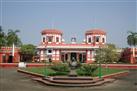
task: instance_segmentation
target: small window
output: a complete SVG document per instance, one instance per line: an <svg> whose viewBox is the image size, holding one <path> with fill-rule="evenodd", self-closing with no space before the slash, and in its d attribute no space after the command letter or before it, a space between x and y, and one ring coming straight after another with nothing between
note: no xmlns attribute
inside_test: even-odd
<svg viewBox="0 0 137 91"><path fill-rule="evenodd" d="M71 40L71 42L76 42L76 38L74 37L72 37Z"/></svg>
<svg viewBox="0 0 137 91"><path fill-rule="evenodd" d="M100 42L99 41L100 36L96 36L96 42Z"/></svg>
<svg viewBox="0 0 137 91"><path fill-rule="evenodd" d="M52 50L48 50L48 53L52 53Z"/></svg>
<svg viewBox="0 0 137 91"><path fill-rule="evenodd" d="M106 42L105 41L104 37L103 39L102 37L102 43Z"/></svg>
<svg viewBox="0 0 137 91"><path fill-rule="evenodd" d="M48 42L52 42L53 38L52 36L48 36L47 38Z"/></svg>
<svg viewBox="0 0 137 91"><path fill-rule="evenodd" d="M45 37L43 37L43 42L45 42Z"/></svg>
<svg viewBox="0 0 137 91"><path fill-rule="evenodd" d="M88 42L91 43L91 38L92 37L88 38Z"/></svg>
<svg viewBox="0 0 137 91"><path fill-rule="evenodd" d="M59 42L59 37L56 37L56 42Z"/></svg>

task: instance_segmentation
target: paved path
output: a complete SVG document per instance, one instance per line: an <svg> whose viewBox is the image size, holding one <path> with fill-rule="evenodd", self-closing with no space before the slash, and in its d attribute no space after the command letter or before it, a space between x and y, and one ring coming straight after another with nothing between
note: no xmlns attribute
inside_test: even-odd
<svg viewBox="0 0 137 91"><path fill-rule="evenodd" d="M114 83L103 85L105 86L93 87L85 87L80 88L76 87L72 88L68 87L62 88L64 87L59 87L47 86L37 82L30 79L30 77L24 74L16 72L16 68L9 69L1 68L0 69L0 91L137 91L137 84L135 86L135 83L137 83L137 74L137 70L130 70L130 74L128 76L124 77L116 78L117 79Z"/></svg>

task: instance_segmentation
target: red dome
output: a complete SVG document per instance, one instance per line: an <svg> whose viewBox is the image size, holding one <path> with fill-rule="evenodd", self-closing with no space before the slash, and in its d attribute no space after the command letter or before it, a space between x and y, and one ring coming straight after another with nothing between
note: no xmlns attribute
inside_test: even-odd
<svg viewBox="0 0 137 91"><path fill-rule="evenodd" d="M86 33L86 35L93 34L99 34L106 35L106 32L101 29L93 29L86 31L85 35Z"/></svg>
<svg viewBox="0 0 137 91"><path fill-rule="evenodd" d="M42 35L47 34L62 34L62 31L55 29L46 29L41 32Z"/></svg>

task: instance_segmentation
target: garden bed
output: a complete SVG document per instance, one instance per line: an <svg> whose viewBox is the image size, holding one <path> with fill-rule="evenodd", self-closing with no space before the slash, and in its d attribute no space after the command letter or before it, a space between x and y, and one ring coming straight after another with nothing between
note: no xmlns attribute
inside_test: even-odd
<svg viewBox="0 0 137 91"><path fill-rule="evenodd" d="M68 75L69 72L56 73L55 71L49 68L41 67L33 67L31 68L23 68L20 70L24 70L24 71L36 73L42 75L52 76L65 75L63 76ZM113 74L128 71L126 70L120 69L110 68L106 68L102 67L101 70L102 76ZM98 75L99 72L98 71L98 68L94 73L93 77L99 76ZM79 74L80 70L77 70L77 71L78 76L82 76L80 75Z"/></svg>

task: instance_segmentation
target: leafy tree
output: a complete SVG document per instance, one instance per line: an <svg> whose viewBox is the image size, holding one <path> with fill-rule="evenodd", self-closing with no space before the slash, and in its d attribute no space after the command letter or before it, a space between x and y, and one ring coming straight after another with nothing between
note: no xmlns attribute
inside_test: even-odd
<svg viewBox="0 0 137 91"><path fill-rule="evenodd" d="M119 59L119 55L116 50L115 45L111 44L107 44L104 48L100 48L96 50L96 53L95 58L97 62L106 63L110 63L117 62Z"/></svg>
<svg viewBox="0 0 137 91"><path fill-rule="evenodd" d="M17 34L18 33L21 31L17 30L13 31L12 29L9 29L7 35L7 39L6 37L7 41L7 46L12 46L13 44L13 43L17 46L21 46L22 44L21 40L20 39Z"/></svg>
<svg viewBox="0 0 137 91"><path fill-rule="evenodd" d="M109 43L108 45L107 43L107 47L111 49L116 49L116 46L113 44Z"/></svg>
<svg viewBox="0 0 137 91"><path fill-rule="evenodd" d="M36 51L36 46L35 46L31 44L25 44L27 45L22 45L20 50L21 54L21 61L26 61L24 62L28 61L32 61L32 57L35 55Z"/></svg>
<svg viewBox="0 0 137 91"><path fill-rule="evenodd" d="M132 46L133 48L133 57L135 57L135 48L137 45L137 32L128 31L130 32L127 33L131 33L127 36L127 41L128 45Z"/></svg>

